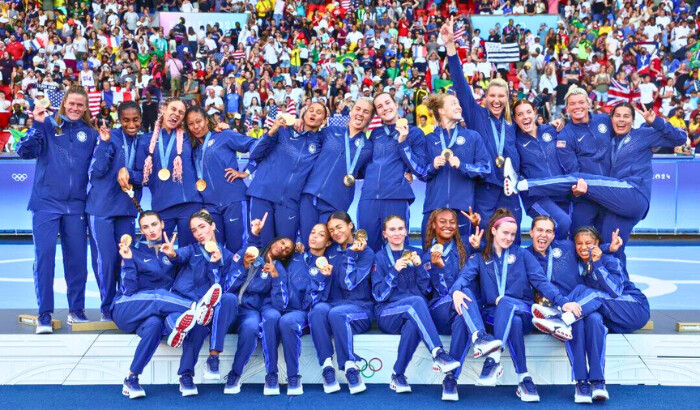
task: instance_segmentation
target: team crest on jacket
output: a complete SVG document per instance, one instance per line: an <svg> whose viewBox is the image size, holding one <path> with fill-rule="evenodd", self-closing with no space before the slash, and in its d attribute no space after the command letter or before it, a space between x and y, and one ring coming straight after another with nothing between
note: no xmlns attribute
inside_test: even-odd
<svg viewBox="0 0 700 410"><path fill-rule="evenodd" d="M516 260L516 255L512 254L510 254L508 258L508 264L513 264Z"/></svg>
<svg viewBox="0 0 700 410"><path fill-rule="evenodd" d="M308 148L308 152L312 154L316 153L317 149L316 145L314 144L310 144Z"/></svg>
<svg viewBox="0 0 700 410"><path fill-rule="evenodd" d="M166 265L171 265L170 259L169 259L167 255L164 255L162 258L162 262Z"/></svg>
<svg viewBox="0 0 700 410"><path fill-rule="evenodd" d="M237 253L235 254L234 254L233 258L234 262L238 262L240 260L241 256Z"/></svg>
<svg viewBox="0 0 700 410"><path fill-rule="evenodd" d="M601 133L606 133L607 131L607 126L604 124L599 124L597 128L597 130Z"/></svg>
<svg viewBox="0 0 700 410"><path fill-rule="evenodd" d="M630 142L631 140L631 136L629 135L627 136L623 139L623 144L626 144Z"/></svg>
<svg viewBox="0 0 700 410"><path fill-rule="evenodd" d="M547 142L551 142L552 141L552 137L551 134L547 133L544 133L542 136L543 141Z"/></svg>
<svg viewBox="0 0 700 410"><path fill-rule="evenodd" d="M360 140L359 138L355 140L355 143L354 143L356 147L359 147L360 145Z"/></svg>
<svg viewBox="0 0 700 410"><path fill-rule="evenodd" d="M210 139L212 140L209 140L208 145L208 147L210 147L214 144L215 140L214 139Z"/></svg>
<svg viewBox="0 0 700 410"><path fill-rule="evenodd" d="M459 145L464 145L466 141L466 139L462 136L458 136L458 138L456 140L456 144Z"/></svg>
<svg viewBox="0 0 700 410"><path fill-rule="evenodd" d="M553 257L556 258L560 258L562 254L562 252L560 248L553 248L552 253Z"/></svg>
<svg viewBox="0 0 700 410"><path fill-rule="evenodd" d="M85 142L87 138L87 136L85 132L83 131L81 131L77 133L76 138L81 142Z"/></svg>
<svg viewBox="0 0 700 410"><path fill-rule="evenodd" d="M316 276L319 272L319 269L317 268L311 268L309 271L309 272L312 276Z"/></svg>

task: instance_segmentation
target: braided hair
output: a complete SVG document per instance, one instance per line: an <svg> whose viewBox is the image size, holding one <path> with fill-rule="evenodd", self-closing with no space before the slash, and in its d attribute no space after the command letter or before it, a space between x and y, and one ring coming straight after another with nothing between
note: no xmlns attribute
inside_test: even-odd
<svg viewBox="0 0 700 410"><path fill-rule="evenodd" d="M161 128L163 120L163 112L161 112L158 117L155 123L153 132L150 139L149 146L149 153L144 163L143 172L143 183L147 184L150 176L153 171L153 153L155 152L155 148L161 133ZM176 150L177 154L173 162L173 166L172 181L182 183L182 159L181 157L184 139L184 130L181 124L176 130ZM178 102L184 104L182 99L176 97L165 100L162 108L167 108L171 103ZM166 160L162 158L161 160Z"/></svg>

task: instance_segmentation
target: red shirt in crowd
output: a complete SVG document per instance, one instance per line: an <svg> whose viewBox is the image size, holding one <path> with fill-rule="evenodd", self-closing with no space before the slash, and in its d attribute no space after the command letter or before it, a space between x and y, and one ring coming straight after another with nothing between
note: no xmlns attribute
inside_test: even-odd
<svg viewBox="0 0 700 410"><path fill-rule="evenodd" d="M10 54L15 61L22 59L23 55L26 50L22 43L17 41L12 41L14 42L10 42L7 46L6 49Z"/></svg>

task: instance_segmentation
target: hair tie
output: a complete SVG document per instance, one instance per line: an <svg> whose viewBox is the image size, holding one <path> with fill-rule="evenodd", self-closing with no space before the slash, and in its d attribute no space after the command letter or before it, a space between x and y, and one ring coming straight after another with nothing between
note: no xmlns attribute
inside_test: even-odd
<svg viewBox="0 0 700 410"><path fill-rule="evenodd" d="M501 224L505 222L510 222L518 224L517 223L515 219L515 218L508 216L504 217L503 217L495 221L492 226L494 228L498 227Z"/></svg>

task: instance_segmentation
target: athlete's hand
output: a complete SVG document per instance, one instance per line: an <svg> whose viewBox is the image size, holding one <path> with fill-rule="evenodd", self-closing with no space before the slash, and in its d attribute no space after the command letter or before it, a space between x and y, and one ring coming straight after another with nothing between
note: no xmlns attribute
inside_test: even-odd
<svg viewBox="0 0 700 410"><path fill-rule="evenodd" d="M452 166L454 168L459 168L459 167L461 163L460 159L455 155L451 155L449 160L450 166Z"/></svg>
<svg viewBox="0 0 700 410"><path fill-rule="evenodd" d="M39 105L41 104L35 104L35 105L34 109L32 113L34 122L43 123L48 113L46 108Z"/></svg>
<svg viewBox="0 0 700 410"><path fill-rule="evenodd" d="M460 211L462 214L464 216L469 220L472 225L476 227L480 225L481 218L480 214L472 211L472 207L471 206L468 208L468 212L462 211Z"/></svg>
<svg viewBox="0 0 700 410"><path fill-rule="evenodd" d="M274 136L281 127L286 127L286 123L285 119L281 116L278 116L274 122L274 123L268 132L268 135L273 136Z"/></svg>
<svg viewBox="0 0 700 410"><path fill-rule="evenodd" d="M222 258L222 254L221 251L217 245L217 249L210 253L210 262L214 263L218 263Z"/></svg>
<svg viewBox="0 0 700 410"><path fill-rule="evenodd" d="M461 291L457 290L452 294L453 304L455 310L459 315L463 314L462 310L462 306L468 309L467 305L464 301L473 302L466 294Z"/></svg>
<svg viewBox="0 0 700 410"><path fill-rule="evenodd" d="M433 165L435 169L438 169L446 164L446 160L444 156L440 155L440 156L435 157L433 161Z"/></svg>
<svg viewBox="0 0 700 410"><path fill-rule="evenodd" d="M406 258L399 258L395 263L394 268L399 272L400 272L408 266L409 260Z"/></svg>
<svg viewBox="0 0 700 410"><path fill-rule="evenodd" d="M125 244L120 242L119 245L119 252L120 256L124 259L132 259L132 253L130 247Z"/></svg>
<svg viewBox="0 0 700 410"><path fill-rule="evenodd" d="M450 19L445 21L440 30L440 35L445 45L450 44L454 42L454 17L452 15Z"/></svg>
<svg viewBox="0 0 700 410"><path fill-rule="evenodd" d="M262 270L268 273L272 278L276 278L280 275L279 274L274 263L270 261L264 265Z"/></svg>
<svg viewBox="0 0 700 410"><path fill-rule="evenodd" d="M406 172L404 175L405 178L408 182L410 185L413 181L413 174L410 172Z"/></svg>
<svg viewBox="0 0 700 410"><path fill-rule="evenodd" d="M171 240L168 240L167 232L163 231L163 238L164 242L161 244L160 251L170 258L175 258L176 254L174 250L174 243L177 238L177 233L174 233Z"/></svg>
<svg viewBox="0 0 700 410"><path fill-rule="evenodd" d="M249 172L245 171L239 171L233 168L226 168L225 171L225 176L226 180L230 183L236 180L237 179L245 179L250 175Z"/></svg>
<svg viewBox="0 0 700 410"><path fill-rule="evenodd" d="M230 129L230 127L228 123L221 121L219 122L218 122L214 129L215 132L222 132L222 131Z"/></svg>
<svg viewBox="0 0 700 410"><path fill-rule="evenodd" d="M582 308L581 307L578 303L574 302L567 302L569 303L565 303L562 307L562 310L566 312L572 312L577 318L581 316L582 312Z"/></svg>
<svg viewBox="0 0 700 410"><path fill-rule="evenodd" d="M475 229L475 231L469 238L469 242L470 246L474 249L479 249L481 245L481 241L484 233L484 230L480 229L481 228L477 225Z"/></svg>
<svg viewBox="0 0 700 410"><path fill-rule="evenodd" d="M295 247L295 252L299 253L303 253L305 249L305 248L304 244L300 242L296 242Z"/></svg>
<svg viewBox="0 0 700 410"><path fill-rule="evenodd" d="M410 260L412 262L413 266L420 266L422 262L420 257L418 256L417 252L412 252Z"/></svg>
<svg viewBox="0 0 700 410"><path fill-rule="evenodd" d="M129 173L127 168L126 167L122 167L118 172L117 180L121 188L128 188L130 184L129 183Z"/></svg>
<svg viewBox="0 0 700 410"><path fill-rule="evenodd" d="M557 132L560 132L563 128L565 125L565 123L563 119L559 118L560 119L556 119L550 122L550 125L554 126L556 128Z"/></svg>
<svg viewBox="0 0 700 410"><path fill-rule="evenodd" d="M251 233L255 236L259 236L259 235L265 224L268 216L268 212L266 212L263 216L262 220L260 219L256 219L252 221L251 222Z"/></svg>
<svg viewBox="0 0 700 410"><path fill-rule="evenodd" d="M99 128L99 132L100 140L104 142L109 142L111 138L111 136L109 128L107 128L106 122L103 118L101 127Z"/></svg>
<svg viewBox="0 0 700 410"><path fill-rule="evenodd" d="M327 264L318 270L322 273L322 275L327 277L331 275L332 273L333 266L329 264Z"/></svg>
<svg viewBox="0 0 700 410"><path fill-rule="evenodd" d="M653 109L651 110L647 110L644 104L640 104L642 110L638 110L636 111L640 113L647 123L647 124L651 125L656 118L656 114Z"/></svg>
<svg viewBox="0 0 700 410"><path fill-rule="evenodd" d="M397 125L396 128L399 134L398 137L398 142L400 143L405 141L408 135L409 129L409 128L408 124L401 126Z"/></svg>
<svg viewBox="0 0 700 410"><path fill-rule="evenodd" d="M367 246L367 240L363 238L362 238L355 240L352 245L349 249L356 252L362 252Z"/></svg>
<svg viewBox="0 0 700 410"><path fill-rule="evenodd" d="M621 237L620 239L619 232L619 228L612 232L611 241L609 248L610 253L614 253L616 252L621 248L624 243L624 242Z"/></svg>
<svg viewBox="0 0 700 410"><path fill-rule="evenodd" d="M431 265L441 268L445 267L445 264L442 258L442 253L440 252L431 252L430 259L431 257Z"/></svg>
<svg viewBox="0 0 700 410"><path fill-rule="evenodd" d="M572 192L575 197L579 197L587 193L588 186L585 180L580 178L575 185L572 186Z"/></svg>
<svg viewBox="0 0 700 410"><path fill-rule="evenodd" d="M254 263L257 258L255 255L250 254L246 252L243 257L243 264L244 268L248 269Z"/></svg>
<svg viewBox="0 0 700 410"><path fill-rule="evenodd" d="M595 246L592 251L592 253L591 257L594 263L600 260L602 255L602 250L597 246Z"/></svg>

